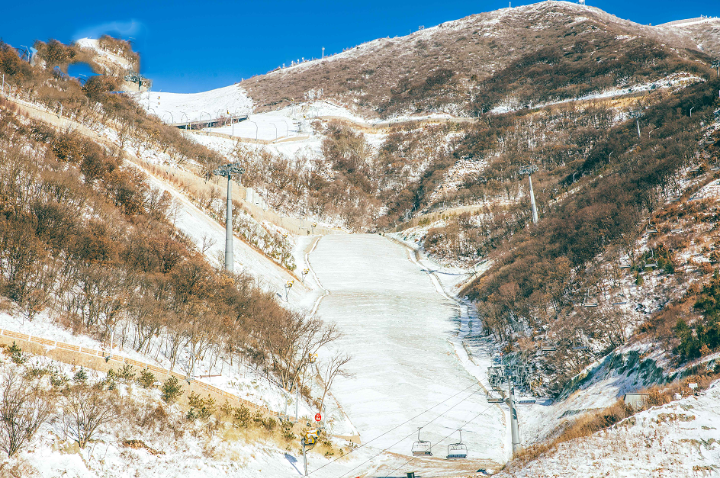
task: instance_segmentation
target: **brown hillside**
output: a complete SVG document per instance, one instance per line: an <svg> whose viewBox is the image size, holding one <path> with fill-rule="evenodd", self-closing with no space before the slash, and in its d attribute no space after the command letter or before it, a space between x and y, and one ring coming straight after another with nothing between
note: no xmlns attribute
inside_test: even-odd
<svg viewBox="0 0 720 478"><path fill-rule="evenodd" d="M462 116L474 113L469 104L486 83L499 75L505 88L492 96L494 104L521 86L508 81L503 76L508 68L523 70L535 63L543 63L554 67L563 62L588 73L573 72L561 86L568 91L552 91L559 98L581 92L593 91L625 82L657 80L675 68L668 60L695 59L700 52L684 30L650 27L623 20L595 8L564 2L543 2L529 6L488 12L441 24L403 37L378 39L330 57L279 70L242 82L260 110L272 109L308 99L308 92L322 91L323 98L345 104L368 116L388 116L420 112L445 112ZM595 76L600 76L603 81L589 82ZM567 86L587 83L588 88Z"/></svg>

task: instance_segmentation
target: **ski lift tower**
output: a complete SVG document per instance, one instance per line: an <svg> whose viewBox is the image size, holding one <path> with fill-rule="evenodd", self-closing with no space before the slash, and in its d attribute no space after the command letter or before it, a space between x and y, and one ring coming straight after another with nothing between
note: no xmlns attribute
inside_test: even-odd
<svg viewBox="0 0 720 478"><path fill-rule="evenodd" d="M720 59L714 59L712 63L712 68L716 69L716 75L719 76L720 76Z"/></svg>
<svg viewBox="0 0 720 478"><path fill-rule="evenodd" d="M534 172L538 171L538 167L535 165L528 165L520 168L519 173L523 175L527 174L529 181L530 195L532 211L532 217L533 223L537 224L538 220L538 216L534 194L533 189L532 183L531 176Z"/></svg>
<svg viewBox="0 0 720 478"><path fill-rule="evenodd" d="M488 368L488 376L490 380L492 388L495 392L499 392L501 396L498 398L488 398L488 403L501 403L505 402L508 405L510 412L511 437L513 458L519 450L521 445L518 420L514 397L514 381L521 381L526 380L529 372L526 366L508 366L503 363L499 366L493 366ZM506 398L501 386L506 380L508 388Z"/></svg>
<svg viewBox="0 0 720 478"><path fill-rule="evenodd" d="M239 176L245 172L245 169L237 163L230 163L219 167L213 171L213 174L227 178L227 199L226 222L226 234L225 257L225 270L229 272L233 272L234 259L233 256L233 239L232 216L232 200L231 196L232 186L232 175L234 174Z"/></svg>

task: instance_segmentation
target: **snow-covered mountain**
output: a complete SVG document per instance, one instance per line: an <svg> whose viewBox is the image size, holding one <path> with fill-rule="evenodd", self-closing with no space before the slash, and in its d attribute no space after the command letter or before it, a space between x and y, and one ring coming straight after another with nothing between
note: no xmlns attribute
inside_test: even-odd
<svg viewBox="0 0 720 478"><path fill-rule="evenodd" d="M39 391L37 404L51 403L47 422L7 466L14 474L104 476L108 473L279 476L303 472L299 440L320 411L326 432L310 456L311 476L394 476L414 469L429 477L500 471L512 455L509 410L494 377L501 364L513 373L524 452L501 473L512 476L607 472L627 461L627 477L672 465L687 473L716 472L716 428L719 282L716 276L718 229L719 82L711 65L717 50L717 19L700 18L657 26L635 24L592 7L565 2L545 2L470 16L397 38L379 39L322 59L291 65L225 88L194 94L155 92L116 94L117 81L140 64L127 43L107 38L51 47L68 57L89 58L108 73L84 86L52 72L54 57L41 48L39 66L30 68L1 48L2 60L24 75L6 73L11 94L0 102L0 265L0 340L8 351L0 366ZM76 395L114 405L119 420L105 423L87 446L69 422ZM246 168L238 184L229 184L234 198L235 276L222 272L226 181L210 173L230 160ZM460 429L467 459L445 460L451 444L459 445ZM533 222L527 173L530 165L538 222ZM412 447L428 447L434 456L413 456ZM173 376L185 390L174 403ZM342 363L343 373L332 375L332 364ZM626 407L625 394L640 394Z"/></svg>

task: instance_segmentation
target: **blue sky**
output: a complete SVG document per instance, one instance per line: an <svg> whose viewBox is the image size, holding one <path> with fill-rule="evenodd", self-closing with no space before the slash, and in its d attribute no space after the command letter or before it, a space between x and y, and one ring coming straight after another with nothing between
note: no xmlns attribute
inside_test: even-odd
<svg viewBox="0 0 720 478"><path fill-rule="evenodd" d="M451 0L437 1L417 0L312 1L300 0L256 1L194 0L61 2L40 0L29 4L22 2L5 2L0 20L0 38L11 45L30 45L35 39L46 40L54 37L65 43L84 36L96 37L104 33L131 39L142 58L142 72L154 80L154 90L181 92L195 92L223 86L257 74L262 74L294 59L320 57L323 45L328 55L379 37L406 35L421 25L428 27L476 13L507 7L507 0ZM586 0L590 4L620 17L638 22L655 24L703 15L720 16L720 0L636 0ZM513 2L513 6L535 2Z"/></svg>

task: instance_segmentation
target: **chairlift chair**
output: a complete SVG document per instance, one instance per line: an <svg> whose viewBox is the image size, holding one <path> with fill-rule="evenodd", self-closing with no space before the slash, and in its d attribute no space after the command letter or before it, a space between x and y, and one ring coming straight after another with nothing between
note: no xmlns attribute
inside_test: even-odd
<svg viewBox="0 0 720 478"><path fill-rule="evenodd" d="M463 459L467 458L468 449L466 445L462 441L462 432L460 428L460 441L456 443L448 445L447 459Z"/></svg>
<svg viewBox="0 0 720 478"><path fill-rule="evenodd" d="M418 427L418 440L413 443L412 448L412 456L432 456L432 446L431 442L424 440L420 439L420 431L422 427Z"/></svg>
<svg viewBox="0 0 720 478"><path fill-rule="evenodd" d="M625 293L624 289L623 287L622 292L623 293L618 294L617 298L616 298L615 302L612 303L613 306L625 305L628 303L626 294Z"/></svg>
<svg viewBox="0 0 720 478"><path fill-rule="evenodd" d="M504 403L504 398L501 394L501 396L495 396L488 394L486 398L487 398L487 403L492 404Z"/></svg>
<svg viewBox="0 0 720 478"><path fill-rule="evenodd" d="M598 305L597 299L595 302L589 302L589 290L588 290L582 304L580 304L584 307L598 307L599 303Z"/></svg>
<svg viewBox="0 0 720 478"><path fill-rule="evenodd" d="M582 304L583 307L598 307L598 302L589 302L586 300L590 298L586 296L586 297Z"/></svg>

